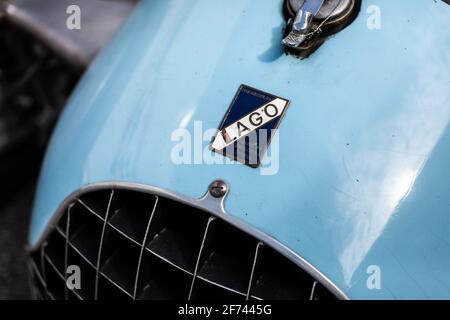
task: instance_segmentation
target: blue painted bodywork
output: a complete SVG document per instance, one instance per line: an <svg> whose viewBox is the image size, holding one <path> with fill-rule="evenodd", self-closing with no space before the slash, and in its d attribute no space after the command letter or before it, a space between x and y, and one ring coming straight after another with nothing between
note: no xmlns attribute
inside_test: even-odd
<svg viewBox="0 0 450 320"><path fill-rule="evenodd" d="M281 0L152 0L141 3L125 26L95 61L78 86L61 118L51 141L42 170L32 218L30 244L36 243L60 203L72 192L88 184L106 181L124 181L152 185L194 198L202 196L213 179L221 177L230 183L230 192L226 201L227 212L264 231L306 259L327 276L352 299L450 298L450 33L450 6L441 1L419 0L415 1L363 0L361 12L353 24L329 40L306 61L284 55L279 44L284 21L281 11ZM280 153L278 174L261 176L261 171L244 165L175 165L171 160L172 147L171 134L177 128L186 128L193 133L195 120L203 121L204 129L218 127L238 87L243 83L292 101L281 124L279 135ZM381 8L381 30L370 30L367 26L369 4ZM381 271L381 290L369 290L367 268L372 265L379 266Z"/></svg>

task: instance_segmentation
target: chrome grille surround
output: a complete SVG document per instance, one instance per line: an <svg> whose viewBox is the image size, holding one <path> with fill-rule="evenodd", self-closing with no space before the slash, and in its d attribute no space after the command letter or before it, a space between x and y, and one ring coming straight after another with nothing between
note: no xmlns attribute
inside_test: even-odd
<svg viewBox="0 0 450 320"><path fill-rule="evenodd" d="M225 213L222 199L212 198L208 193L200 199L190 199L158 188L135 184L115 182L89 185L73 193L61 204L48 228L36 245L30 249L29 266L34 297L38 299L161 299L218 300L301 299L347 299L346 295L329 280L305 260L269 236L245 224L240 220ZM67 278L65 271L69 265L79 265L81 273L81 289L70 289L65 285Z"/></svg>

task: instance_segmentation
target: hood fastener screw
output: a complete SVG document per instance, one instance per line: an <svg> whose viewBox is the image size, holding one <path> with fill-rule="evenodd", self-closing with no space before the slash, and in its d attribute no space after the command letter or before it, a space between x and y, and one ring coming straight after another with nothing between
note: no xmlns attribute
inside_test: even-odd
<svg viewBox="0 0 450 320"><path fill-rule="evenodd" d="M216 198L220 198L226 195L227 191L228 191L228 187L227 183L221 180L217 180L213 182L212 182L209 187L209 192L212 196Z"/></svg>

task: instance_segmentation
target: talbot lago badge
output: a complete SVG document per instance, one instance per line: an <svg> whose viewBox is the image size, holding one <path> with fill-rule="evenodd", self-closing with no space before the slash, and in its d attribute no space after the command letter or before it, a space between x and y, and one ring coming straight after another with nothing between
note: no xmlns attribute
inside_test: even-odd
<svg viewBox="0 0 450 320"><path fill-rule="evenodd" d="M236 94L225 116L220 125L211 145L211 149L216 152L235 160L255 168L259 166L262 158L268 147L272 137L279 125L286 111L289 101L285 99L250 87L245 85L241 85Z"/></svg>

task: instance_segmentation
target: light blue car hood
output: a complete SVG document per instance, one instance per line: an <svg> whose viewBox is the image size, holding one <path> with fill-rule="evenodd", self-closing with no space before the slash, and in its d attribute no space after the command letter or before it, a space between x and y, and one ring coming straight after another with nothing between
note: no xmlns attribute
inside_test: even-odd
<svg viewBox="0 0 450 320"><path fill-rule="evenodd" d="M282 54L279 44L284 21L281 11L281 1L227 0L153 0L142 2L125 26L91 66L71 98L54 134L43 166L34 208L30 238L31 246L38 241L60 203L71 193L88 184L109 181L123 181L154 186L193 198L201 197L213 179L220 178L227 180L231 188L225 204L227 212L273 237L303 257L329 278L351 298L450 298L450 38L450 6L440 1L422 0L412 1L362 0L362 10L353 24L329 40L306 61ZM277 175L261 175L261 171L242 165L176 165L170 160L174 144L170 136L177 127L193 131L195 121L202 121L203 128L217 128L240 84L245 84L291 100L279 132L279 165ZM367 27L368 5L377 5L381 11L381 30L372 30ZM368 271L373 264L381 270L381 290L371 290L367 287Z"/></svg>

